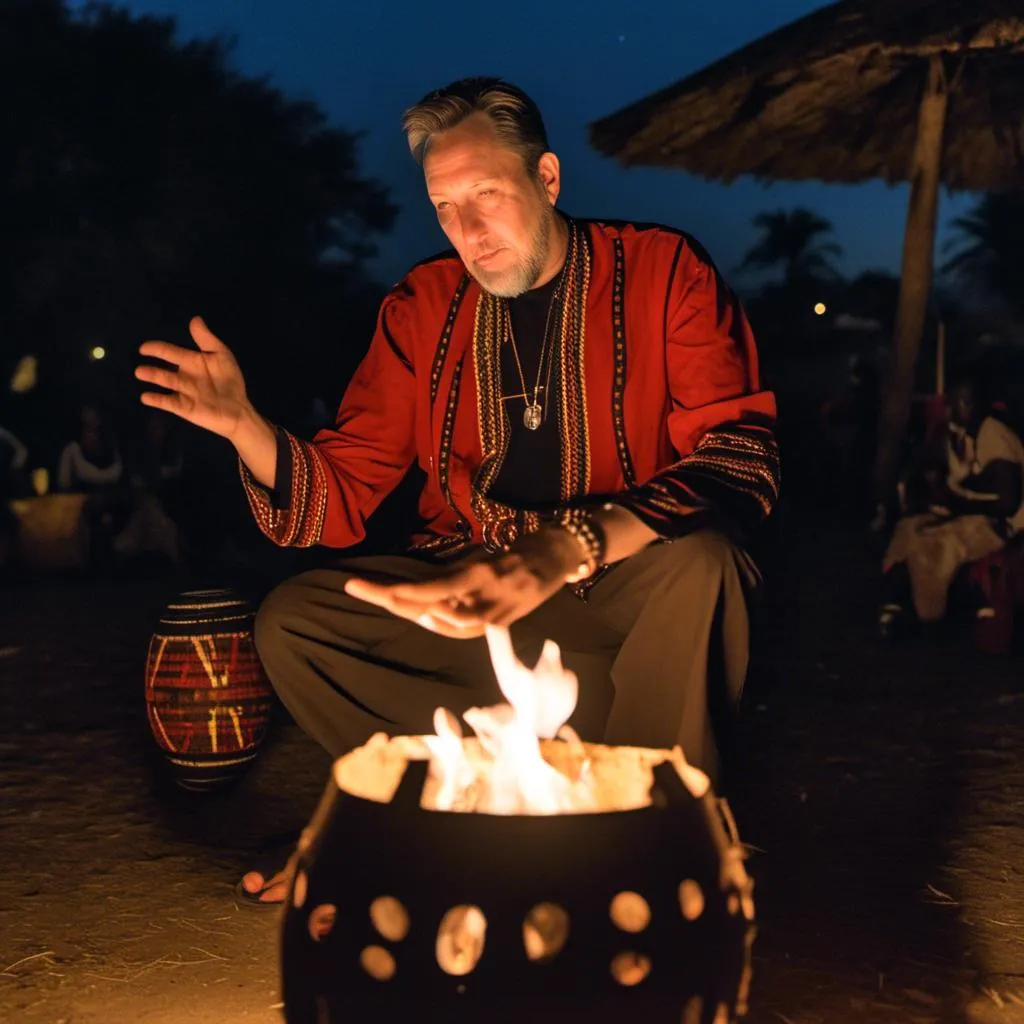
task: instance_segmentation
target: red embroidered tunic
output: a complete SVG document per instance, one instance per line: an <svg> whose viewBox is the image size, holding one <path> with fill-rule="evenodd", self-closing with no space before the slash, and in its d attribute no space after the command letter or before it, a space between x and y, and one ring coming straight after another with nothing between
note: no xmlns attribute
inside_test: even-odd
<svg viewBox="0 0 1024 1024"><path fill-rule="evenodd" d="M739 303L696 242L683 234L660 226L570 221L567 290L558 343L562 502L567 505L611 500L626 507L665 538L709 525L746 529L768 514L777 496L779 477L774 395L760 387L754 337ZM347 547L363 539L366 520L416 460L427 476L418 504L424 526L410 548L447 555L475 543L499 549L540 524L540 515L506 506L487 497L509 439L500 397L499 351L503 301L483 291L453 253L416 265L384 300L371 346L345 392L334 426L309 442L280 431L277 494L262 488L242 465L243 484L259 527L279 545Z"/></svg>

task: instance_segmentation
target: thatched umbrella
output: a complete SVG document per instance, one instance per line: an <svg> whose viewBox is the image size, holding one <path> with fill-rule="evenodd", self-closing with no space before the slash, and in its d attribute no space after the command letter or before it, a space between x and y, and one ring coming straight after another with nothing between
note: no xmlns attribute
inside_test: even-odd
<svg viewBox="0 0 1024 1024"><path fill-rule="evenodd" d="M901 292L894 349L882 412L876 481L881 490L892 482L907 418L930 288L939 185L960 189L997 189L1024 186L1024 0L841 0L784 27L691 76L590 126L594 148L629 165L670 165L725 182L747 173L760 178L855 183L875 178L913 183L903 253Z"/></svg>

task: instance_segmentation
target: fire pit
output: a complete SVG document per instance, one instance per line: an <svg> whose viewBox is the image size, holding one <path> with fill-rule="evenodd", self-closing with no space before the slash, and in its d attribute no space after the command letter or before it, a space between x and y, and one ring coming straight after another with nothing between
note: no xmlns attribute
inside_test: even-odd
<svg viewBox="0 0 1024 1024"><path fill-rule="evenodd" d="M564 724L576 702L576 678L561 668L557 647L550 643L532 673L516 660L506 632L494 630L488 636L497 677L509 704L465 713L477 736L464 739L454 718L440 708L435 718L436 737L377 737L337 762L323 800L302 840L282 924L283 997L288 1024L384 1021L415 1013L420 1020L454 1022L559 1021L726 1024L745 1012L754 917L752 888L727 808L711 793L707 777L686 763L681 751L585 745Z"/></svg>

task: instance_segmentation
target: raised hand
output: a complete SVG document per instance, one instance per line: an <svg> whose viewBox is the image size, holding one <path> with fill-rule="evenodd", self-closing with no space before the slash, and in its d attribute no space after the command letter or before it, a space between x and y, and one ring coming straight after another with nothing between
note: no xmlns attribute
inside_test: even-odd
<svg viewBox="0 0 1024 1024"><path fill-rule="evenodd" d="M135 376L140 380L164 388L168 392L144 392L141 396L142 404L172 413L195 425L232 440L252 408L247 397L244 377L234 356L224 343L212 333L200 317L190 320L189 330L197 349L190 349L159 341L147 341L140 346L140 355L158 359L176 368L170 369L146 365L137 366Z"/></svg>

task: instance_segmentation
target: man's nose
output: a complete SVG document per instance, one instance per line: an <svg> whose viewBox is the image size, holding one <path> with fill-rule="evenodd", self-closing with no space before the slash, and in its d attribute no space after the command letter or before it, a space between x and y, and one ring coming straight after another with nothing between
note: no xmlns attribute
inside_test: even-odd
<svg viewBox="0 0 1024 1024"><path fill-rule="evenodd" d="M464 238L472 246L484 236L486 229L485 221L475 209L470 206L460 211L460 225Z"/></svg>

